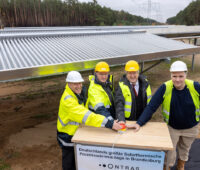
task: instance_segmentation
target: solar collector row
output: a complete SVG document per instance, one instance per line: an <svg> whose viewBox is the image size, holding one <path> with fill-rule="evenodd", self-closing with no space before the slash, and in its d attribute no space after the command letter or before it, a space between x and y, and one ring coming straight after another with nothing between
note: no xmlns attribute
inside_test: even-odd
<svg viewBox="0 0 200 170"><path fill-rule="evenodd" d="M83 70L88 68L95 67L90 64L87 68L85 67L88 61L96 61L94 63L100 60L104 60L109 62L109 64L122 64L127 60L136 56L137 56L136 60L140 61L149 61L154 59L153 54L159 54L158 58L154 60L170 56L182 55L189 50L188 53L196 53L200 51L197 47L161 37L147 33L144 31L137 31L119 30L117 31L86 31L76 32L44 33L27 33L10 35L8 34L0 35L0 76L4 73L14 74L12 77L18 78L16 70L27 70L27 73L23 73L23 76L18 77L32 77L40 75L37 70L44 67L47 71L48 70L47 66L56 66L54 70L49 73L44 74L54 74L61 72L70 71L74 67L67 69L64 64L76 63L77 70ZM0 81L8 79L8 78L1 76ZM58 67L62 67L61 71L58 71ZM29 70L34 67L34 72Z"/></svg>

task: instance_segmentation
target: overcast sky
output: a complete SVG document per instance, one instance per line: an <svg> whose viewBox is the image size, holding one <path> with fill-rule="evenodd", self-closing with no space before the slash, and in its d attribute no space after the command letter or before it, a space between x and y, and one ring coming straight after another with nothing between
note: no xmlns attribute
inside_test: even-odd
<svg viewBox="0 0 200 170"><path fill-rule="evenodd" d="M162 22L165 22L167 18L174 16L181 10L183 10L189 3L193 1L194 0L151 0L151 1L151 5L149 6L148 3L150 0L97 0L97 1L99 5L109 7L115 10L123 10L135 15L139 15L145 17L150 16L150 18L152 18ZM93 0L79 0L79 2L86 2L91 1ZM150 11L152 12L148 12L148 10L148 9L152 9Z"/></svg>

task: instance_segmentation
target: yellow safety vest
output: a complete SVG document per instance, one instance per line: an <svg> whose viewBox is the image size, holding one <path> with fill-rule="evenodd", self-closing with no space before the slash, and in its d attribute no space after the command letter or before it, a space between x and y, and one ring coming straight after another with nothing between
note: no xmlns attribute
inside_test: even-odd
<svg viewBox="0 0 200 170"><path fill-rule="evenodd" d="M124 110L125 116L125 118L129 118L131 114L132 102L132 97L131 92L129 86L128 87L125 83L124 85L124 82L119 82L119 85L122 91L123 96L125 100ZM151 93L151 89L149 84L146 90L147 100L147 105L150 101L152 96Z"/></svg>
<svg viewBox="0 0 200 170"><path fill-rule="evenodd" d="M164 98L162 105L162 112L164 119L167 124L169 123L170 111L171 98L172 96L173 84L172 80L168 80L170 81L165 82L166 88L163 98ZM199 94L195 89L194 85L194 81L186 79L185 82L186 86L187 84L187 88L188 88L192 98L193 102L195 106L196 112L195 110L196 115L196 119L197 123L199 121L200 113L200 109L199 109L200 107Z"/></svg>
<svg viewBox="0 0 200 170"><path fill-rule="evenodd" d="M92 109L92 110L96 111L97 108L101 106L105 106L104 107L109 109L111 106L112 105L108 95L101 85L97 84L93 81L95 81L95 77L96 76L92 75L90 77L89 75L90 85L88 91L88 98L87 102L88 104L88 108ZM111 84L113 84L112 81L113 81L112 76L111 74L110 76L110 80Z"/></svg>
<svg viewBox="0 0 200 170"><path fill-rule="evenodd" d="M84 104L80 104L78 103L78 99L74 93L69 87L67 83L66 88L62 96L60 101L60 105L58 114L57 127L58 132L61 132L66 133L69 135L73 136L80 124L84 124L89 126L100 127L104 127L108 120L107 118L101 115L93 113L84 106Z"/></svg>

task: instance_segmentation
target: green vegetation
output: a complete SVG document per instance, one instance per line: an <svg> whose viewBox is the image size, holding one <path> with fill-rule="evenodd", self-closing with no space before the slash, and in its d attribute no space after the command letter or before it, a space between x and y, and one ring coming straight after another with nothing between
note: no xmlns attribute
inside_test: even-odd
<svg viewBox="0 0 200 170"><path fill-rule="evenodd" d="M11 100L13 98L11 96L7 96L7 97L0 98L0 100Z"/></svg>
<svg viewBox="0 0 200 170"><path fill-rule="evenodd" d="M81 3L77 0L16 0L0 0L0 25L2 22L5 27L34 26L86 26L120 25L146 25L150 23L157 23L153 20L148 20L139 16L132 15L124 11L116 11L106 7L101 7L96 0L93 0L93 2Z"/></svg>
<svg viewBox="0 0 200 170"><path fill-rule="evenodd" d="M5 163L4 160L0 159L0 170L10 170L11 169L9 164Z"/></svg>
<svg viewBox="0 0 200 170"><path fill-rule="evenodd" d="M184 10L179 12L175 17L168 18L167 21L168 24L172 24L187 25L199 25L200 23L200 0L196 0L196 1L191 2Z"/></svg>

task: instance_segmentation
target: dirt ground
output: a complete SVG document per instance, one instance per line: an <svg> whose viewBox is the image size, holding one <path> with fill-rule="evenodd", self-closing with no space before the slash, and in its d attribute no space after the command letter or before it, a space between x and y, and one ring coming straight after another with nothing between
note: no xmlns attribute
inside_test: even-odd
<svg viewBox="0 0 200 170"><path fill-rule="evenodd" d="M24 80L4 83L0 83L0 170L56 170L61 169L61 151L56 140L56 125L57 113L59 105L59 101L65 86L65 75L58 76L42 78L37 78L30 80ZM169 68L170 64L164 62L145 73L145 74L150 82L153 92L165 81L169 79ZM195 71L188 74L188 78L195 80L200 82L200 54L195 59ZM116 81L117 82L124 72L124 67L116 67L111 69ZM158 110L151 121L162 121L162 117ZM192 57L188 56L180 59L188 63L190 69ZM92 75L92 71L83 73L85 81L90 73ZM150 63L145 65L145 67L152 64Z"/></svg>

